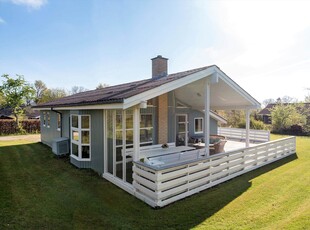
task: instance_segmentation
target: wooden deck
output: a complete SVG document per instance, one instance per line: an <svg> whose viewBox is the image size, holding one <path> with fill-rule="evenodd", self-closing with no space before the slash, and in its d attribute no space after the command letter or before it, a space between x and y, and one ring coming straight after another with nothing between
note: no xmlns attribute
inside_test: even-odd
<svg viewBox="0 0 310 230"><path fill-rule="evenodd" d="M260 144L247 148L241 148L214 155L209 157L198 156L197 160L189 160L173 164L169 164L156 166L152 166L139 162L134 162L133 169L133 179L134 195L148 204L153 207L161 207L206 189L260 167L296 153L296 137L289 137L282 139ZM233 146L235 148L242 145L232 142L228 147ZM192 151L194 156L194 151Z"/></svg>

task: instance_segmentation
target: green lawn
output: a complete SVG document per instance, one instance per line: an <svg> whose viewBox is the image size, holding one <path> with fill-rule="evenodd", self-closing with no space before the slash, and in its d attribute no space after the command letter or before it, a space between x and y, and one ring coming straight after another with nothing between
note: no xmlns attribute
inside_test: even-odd
<svg viewBox="0 0 310 230"><path fill-rule="evenodd" d="M142 229L188 229L192 228L203 229L310 229L310 138L297 137L297 154L284 159L182 200L161 209L154 209L103 179L91 171L77 169L69 163L68 159L56 159L49 148L39 143L32 143L24 141L0 141L0 229L6 228L21 229Z"/></svg>

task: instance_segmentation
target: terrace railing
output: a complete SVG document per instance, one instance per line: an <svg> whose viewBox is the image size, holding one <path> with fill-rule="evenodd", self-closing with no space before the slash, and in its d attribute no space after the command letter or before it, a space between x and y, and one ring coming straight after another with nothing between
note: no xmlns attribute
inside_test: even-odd
<svg viewBox="0 0 310 230"><path fill-rule="evenodd" d="M246 130L241 128L234 128L218 127L218 134L221 135L222 135L229 139L241 140L245 140L246 138ZM258 130L250 129L249 132L249 137L251 142L268 142L270 139L270 132L266 130Z"/></svg>
<svg viewBox="0 0 310 230"><path fill-rule="evenodd" d="M282 139L260 144L253 147L241 149L234 151L219 154L209 157L189 162L177 163L168 167L163 166L157 167L147 165L141 162L133 162L133 184L135 196L147 203L153 207L162 207L176 201L211 187L257 168L271 163L293 154L296 152L296 140L294 136Z"/></svg>

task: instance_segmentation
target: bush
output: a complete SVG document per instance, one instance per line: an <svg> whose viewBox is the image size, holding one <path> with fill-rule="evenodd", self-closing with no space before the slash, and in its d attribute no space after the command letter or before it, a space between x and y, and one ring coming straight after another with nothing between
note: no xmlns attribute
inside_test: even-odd
<svg viewBox="0 0 310 230"><path fill-rule="evenodd" d="M250 120L250 129L263 130L269 129L267 127L262 121L257 120L256 121L254 117L251 117ZM238 123L237 128L245 128L246 126L245 121Z"/></svg>
<svg viewBox="0 0 310 230"><path fill-rule="evenodd" d="M0 118L0 135L20 134L31 133L39 133L40 131L40 121L38 120L26 120L20 121L20 125L21 129L18 127L17 126L15 120L1 120Z"/></svg>

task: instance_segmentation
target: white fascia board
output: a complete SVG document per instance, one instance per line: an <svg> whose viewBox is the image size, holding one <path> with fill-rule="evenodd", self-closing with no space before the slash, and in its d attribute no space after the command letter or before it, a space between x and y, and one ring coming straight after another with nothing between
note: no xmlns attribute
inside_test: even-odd
<svg viewBox="0 0 310 230"><path fill-rule="evenodd" d="M226 124L227 124L227 120L221 117L212 111L210 111L210 117L218 121L219 122Z"/></svg>
<svg viewBox="0 0 310 230"><path fill-rule="evenodd" d="M58 106L53 106L52 108L48 107L44 108L34 108L34 110L49 110L53 109L60 110L89 110L106 109L123 109L123 103L118 103L112 104L113 103L109 104L93 105L75 106L64 107Z"/></svg>
<svg viewBox="0 0 310 230"><path fill-rule="evenodd" d="M204 70L194 73L182 78L170 82L162 85L160 86L147 91L131 97L124 100L124 109L126 109L138 104L142 102L140 101L145 101L154 98L163 94L171 91L186 85L192 82L202 79L211 75L215 72L215 67L213 66Z"/></svg>
<svg viewBox="0 0 310 230"><path fill-rule="evenodd" d="M248 110L246 109L253 110L260 109L261 107L257 105L251 105L253 106L246 105L242 106L242 105L238 106L212 106L211 109L214 110Z"/></svg>
<svg viewBox="0 0 310 230"><path fill-rule="evenodd" d="M48 107L44 108L33 108L33 110L40 111L47 110L51 110L51 108L46 108Z"/></svg>
<svg viewBox="0 0 310 230"><path fill-rule="evenodd" d="M241 95L253 105L254 106L259 107L262 105L259 102L248 93L236 83L231 79L222 71L217 67L216 66L216 71L219 75L220 78L227 84Z"/></svg>

